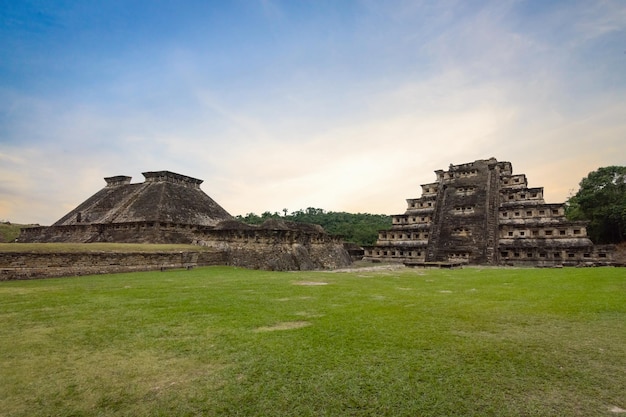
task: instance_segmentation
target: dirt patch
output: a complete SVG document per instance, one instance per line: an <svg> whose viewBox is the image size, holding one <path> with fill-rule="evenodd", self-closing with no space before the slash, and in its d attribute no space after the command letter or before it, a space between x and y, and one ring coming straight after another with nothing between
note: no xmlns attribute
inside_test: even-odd
<svg viewBox="0 0 626 417"><path fill-rule="evenodd" d="M284 302L302 300L308 300L313 298L314 297L305 296L302 296L298 297L287 297L278 299L275 301Z"/></svg>
<svg viewBox="0 0 626 417"><path fill-rule="evenodd" d="M297 281L299 282L294 282L294 285L309 286L321 286L328 285L328 283L327 282L313 281Z"/></svg>
<svg viewBox="0 0 626 417"><path fill-rule="evenodd" d="M294 321L290 322L283 322L270 326L266 326L255 329L255 332L264 332L279 331L297 329L310 326L312 324L307 321Z"/></svg>
<svg viewBox="0 0 626 417"><path fill-rule="evenodd" d="M330 271L323 271L326 272L369 272L392 271L401 270L406 268L403 264L395 263L387 264L371 266L356 266L349 268L345 268L337 269Z"/></svg>
<svg viewBox="0 0 626 417"><path fill-rule="evenodd" d="M300 312L295 313L295 315L300 316L306 318L319 318L324 316L324 314L320 314L304 311Z"/></svg>

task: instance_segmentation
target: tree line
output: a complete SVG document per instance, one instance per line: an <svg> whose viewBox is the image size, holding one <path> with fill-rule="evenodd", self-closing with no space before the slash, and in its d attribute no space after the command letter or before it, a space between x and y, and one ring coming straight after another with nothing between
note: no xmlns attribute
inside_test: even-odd
<svg viewBox="0 0 626 417"><path fill-rule="evenodd" d="M392 222L391 216L386 215L363 213L354 213L326 211L320 208L310 207L306 209L301 209L288 214L288 210L284 208L282 214L276 212L272 213L267 211L259 215L253 213L249 213L244 216L238 215L237 219L249 224L260 224L269 219L278 219L296 222L317 224L323 227L329 234L334 235L342 236L344 241L354 243L360 246L374 245L377 239L379 230L386 230L391 228Z"/></svg>
<svg viewBox="0 0 626 417"><path fill-rule="evenodd" d="M566 201L566 215L569 220L575 221L582 220L588 222L587 233L592 241L599 244L618 243L626 241L626 166L610 166L601 168L588 174L579 184L579 190ZM342 236L345 241L364 246L374 245L376 241L380 230L388 230L392 225L392 216L366 213L327 212L323 209L310 207L305 210L301 209L291 213L285 208L282 213L266 211L260 215L250 213L244 216L236 216L240 220L249 224L260 224L269 219L280 219L296 222L311 223L321 225L329 234Z"/></svg>
<svg viewBox="0 0 626 417"><path fill-rule="evenodd" d="M610 166L601 168L590 173L580 181L578 192L569 198L566 205L566 214L569 220L581 220L588 221L587 233L593 242L602 244L611 243L619 243L626 240L626 166Z"/></svg>

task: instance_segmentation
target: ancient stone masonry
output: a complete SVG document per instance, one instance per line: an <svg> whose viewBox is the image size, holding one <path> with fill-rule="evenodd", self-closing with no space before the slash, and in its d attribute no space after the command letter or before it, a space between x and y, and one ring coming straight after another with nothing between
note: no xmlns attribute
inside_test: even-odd
<svg viewBox="0 0 626 417"><path fill-rule="evenodd" d="M197 240L193 243L221 250L225 253L228 265L239 266L256 269L285 270L297 270L332 269L346 266L351 263L350 255L346 250L341 239L328 235L321 226L317 225L289 222L270 219L258 227L236 222L225 222L212 229L208 229L196 234Z"/></svg>
<svg viewBox="0 0 626 417"><path fill-rule="evenodd" d="M224 209L200 189L201 180L166 171L144 172L145 183L131 184L131 177L119 176L105 178L106 186L51 226L22 229L18 242L70 242L177 243L196 244L217 249L224 264L260 269L284 270L346 267L352 260L340 240L329 236L320 226L285 222L269 221L261 226L250 226L237 221Z"/></svg>
<svg viewBox="0 0 626 417"><path fill-rule="evenodd" d="M201 248L197 250L148 252L98 252L90 251L86 249L82 252L65 252L61 253L43 252L0 252L0 281L86 275L155 270L164 270L178 268L185 268L189 269L198 266L223 265L227 262L224 252Z"/></svg>
<svg viewBox="0 0 626 417"><path fill-rule="evenodd" d="M548 204L543 201L543 187L529 188L525 174L513 174L511 162L498 162L493 158L457 165L451 165L447 171L436 170L437 182L422 185L422 197L407 199L408 208L404 214L391 216L393 224L390 230L380 231L376 245L365 249L365 259L375 261L397 261L415 265L431 263L507 264L514 265L545 266L591 264L611 264L613 246L594 246L586 235L586 222L574 222L566 220L564 204Z"/></svg>

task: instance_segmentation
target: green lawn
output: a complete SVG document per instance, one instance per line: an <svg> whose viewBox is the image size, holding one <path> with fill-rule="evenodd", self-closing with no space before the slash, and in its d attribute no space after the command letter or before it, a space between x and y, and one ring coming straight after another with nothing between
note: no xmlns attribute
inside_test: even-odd
<svg viewBox="0 0 626 417"><path fill-rule="evenodd" d="M27 225L13 224L9 222L0 222L0 243L5 242L12 242L19 236L21 228Z"/></svg>
<svg viewBox="0 0 626 417"><path fill-rule="evenodd" d="M154 272L0 283L0 416L488 416L619 416L626 407L626 270L617 268L409 270L373 272L269 272L210 266L187 271Z"/></svg>

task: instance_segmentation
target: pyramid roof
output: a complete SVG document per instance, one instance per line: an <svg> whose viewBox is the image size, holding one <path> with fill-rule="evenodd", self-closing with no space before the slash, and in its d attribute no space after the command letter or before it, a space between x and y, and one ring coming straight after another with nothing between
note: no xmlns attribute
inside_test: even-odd
<svg viewBox="0 0 626 417"><path fill-rule="evenodd" d="M107 185L56 222L53 226L60 226L82 224L105 224L149 221L193 225L214 226L221 221L233 219L231 215L210 197L199 188L202 180L167 171L143 172L145 179L143 183L131 183L131 176L117 176L105 178Z"/></svg>

